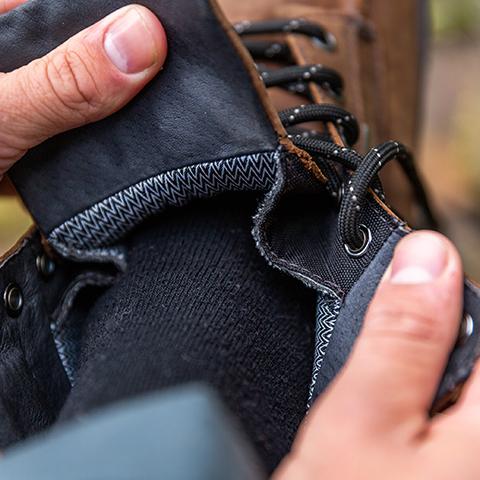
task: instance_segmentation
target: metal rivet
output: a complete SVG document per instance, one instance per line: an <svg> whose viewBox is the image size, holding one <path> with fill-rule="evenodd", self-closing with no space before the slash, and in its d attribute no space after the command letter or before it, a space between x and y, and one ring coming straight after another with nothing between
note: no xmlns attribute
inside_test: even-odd
<svg viewBox="0 0 480 480"><path fill-rule="evenodd" d="M357 258L363 256L366 252L372 240L372 235L371 230L367 227L362 224L358 227L363 238L362 245L358 248L353 248L346 244L344 245L345 249L350 256Z"/></svg>
<svg viewBox="0 0 480 480"><path fill-rule="evenodd" d="M7 312L9 316L14 317L18 317L22 311L24 302L22 292L19 286L11 282L6 288L4 292L3 298L5 307Z"/></svg>
<svg viewBox="0 0 480 480"><path fill-rule="evenodd" d="M465 344L468 339L472 336L474 329L474 322L472 316L465 312L461 323L458 337L457 342L457 346L461 346Z"/></svg>
<svg viewBox="0 0 480 480"><path fill-rule="evenodd" d="M44 253L37 255L36 262L36 267L38 271L42 276L46 277L50 277L55 272L56 266L54 261L48 256Z"/></svg>

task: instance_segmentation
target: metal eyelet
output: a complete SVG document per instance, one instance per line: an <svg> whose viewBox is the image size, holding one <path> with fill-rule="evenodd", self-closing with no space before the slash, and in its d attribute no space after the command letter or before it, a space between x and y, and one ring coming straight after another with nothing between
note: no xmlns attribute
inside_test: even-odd
<svg viewBox="0 0 480 480"><path fill-rule="evenodd" d="M343 199L345 195L345 185L346 184L342 183L338 191L337 196L337 200L339 205L341 204Z"/></svg>
<svg viewBox="0 0 480 480"><path fill-rule="evenodd" d="M37 256L36 261L36 267L38 271L43 277L47 278L53 275L54 271L55 273L56 266L55 262L49 256L44 253L42 253Z"/></svg>
<svg viewBox="0 0 480 480"><path fill-rule="evenodd" d="M345 184L341 184L338 190L333 190L330 186L329 191L331 195L340 207L345 192L344 185Z"/></svg>
<svg viewBox="0 0 480 480"><path fill-rule="evenodd" d="M463 346L468 340L472 335L474 331L474 323L473 319L471 315L465 312L463 316L456 344L456 346Z"/></svg>
<svg viewBox="0 0 480 480"><path fill-rule="evenodd" d="M358 227L363 237L363 239L361 247L355 249L346 244L344 244L345 249L350 256L357 258L363 256L366 252L372 240L372 235L371 230L367 227L362 224Z"/></svg>
<svg viewBox="0 0 480 480"><path fill-rule="evenodd" d="M23 294L19 286L14 283L10 283L5 289L3 297L4 305L9 316L14 318L19 316L23 308L24 302Z"/></svg>
<svg viewBox="0 0 480 480"><path fill-rule="evenodd" d="M323 49L329 52L332 52L336 50L338 43L336 37L331 32L327 32L325 35L325 40L321 40L318 38L314 37L312 40L314 44Z"/></svg>

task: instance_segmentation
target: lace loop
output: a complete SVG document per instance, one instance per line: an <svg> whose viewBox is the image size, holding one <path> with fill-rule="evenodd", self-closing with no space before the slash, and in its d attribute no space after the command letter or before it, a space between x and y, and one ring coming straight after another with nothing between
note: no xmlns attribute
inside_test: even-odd
<svg viewBox="0 0 480 480"><path fill-rule="evenodd" d="M290 66L275 70L271 69L260 69L262 79L267 87L275 87L280 86L288 89L293 92L305 94L307 91L307 83L314 82L331 95L339 99L343 89L343 82L338 73L333 70L316 63L315 65L295 66Z"/></svg>
<svg viewBox="0 0 480 480"><path fill-rule="evenodd" d="M282 122L286 128L303 123L312 122L330 122L335 123L339 131L345 139L347 145L352 145L357 142L359 135L359 130L358 123L353 115L342 108L335 105L325 104L309 104L284 110L279 113Z"/></svg>
<svg viewBox="0 0 480 480"><path fill-rule="evenodd" d="M273 34L284 33L292 33L305 35L313 39L315 43L326 50L333 51L336 47L337 43L335 37L329 32L319 25L301 18L296 19L277 19L258 22L243 21L234 25L236 32L240 35Z"/></svg>
<svg viewBox="0 0 480 480"><path fill-rule="evenodd" d="M274 60L287 62L291 62L291 53L287 44L279 42L252 40L245 39L244 42L245 47L249 50L250 54L256 59L267 60Z"/></svg>
<svg viewBox="0 0 480 480"><path fill-rule="evenodd" d="M353 257L359 257L365 254L372 240L372 233L368 227L361 223L363 207L371 190L383 201L384 195L378 174L385 165L393 160L398 160L412 186L418 202L423 211L425 223L431 228L437 228L437 224L411 155L402 144L392 141L386 142L370 150L366 155L362 156L351 148L359 139L359 123L352 114L337 105L325 104L309 104L287 109L279 112L280 119L287 130L289 137L295 145L312 155L328 179L327 190L340 204L338 231L348 253ZM277 69L258 67L260 75L267 87L281 87L309 97L307 85L313 82L335 97L341 97L343 89L343 81L337 72L322 65L304 65L300 66L289 66ZM332 36L321 26L302 19L276 20L260 22L241 22L234 27L241 36L249 35L292 33L307 35L328 49L332 49ZM285 62L292 62L292 54L287 44L277 42L245 40L249 50L254 56ZM347 146L335 144L326 128L324 132L303 130L296 126L310 122L320 122L325 125L333 124Z"/></svg>

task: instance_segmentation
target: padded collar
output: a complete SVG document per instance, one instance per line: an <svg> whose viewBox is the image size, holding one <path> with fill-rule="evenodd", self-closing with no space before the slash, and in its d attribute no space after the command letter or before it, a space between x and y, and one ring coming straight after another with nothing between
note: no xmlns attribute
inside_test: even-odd
<svg viewBox="0 0 480 480"><path fill-rule="evenodd" d="M259 94L254 86L255 78L253 63L247 68L232 41L233 36L215 5L207 0L145 0L144 4L161 18L169 39L169 57L162 73L125 109L105 120L56 137L29 152L11 171L11 177L42 232L47 236L57 227L102 201L134 185L160 174L199 164L205 165L224 159L241 158L250 154L274 152L279 139L264 108ZM0 71L10 71L46 54L74 34L130 2L126 0L32 0L0 18Z"/></svg>

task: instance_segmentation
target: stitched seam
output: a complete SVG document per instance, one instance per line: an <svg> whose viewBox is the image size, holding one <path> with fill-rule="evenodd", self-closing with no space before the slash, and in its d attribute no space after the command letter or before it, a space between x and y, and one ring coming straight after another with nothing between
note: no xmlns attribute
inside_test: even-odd
<svg viewBox="0 0 480 480"><path fill-rule="evenodd" d="M275 154L275 161L277 164L276 172L277 172L276 178L271 189L260 204L254 217L254 225L252 232L257 248L269 265L281 271L284 269L308 286L329 296L336 299L340 298L336 291L335 291L321 279L318 276L296 264L280 258L271 250L264 247L269 244L264 234L265 228L265 208L281 196L285 181L284 162L289 160L284 158L284 155L288 156L282 144L280 144Z"/></svg>

